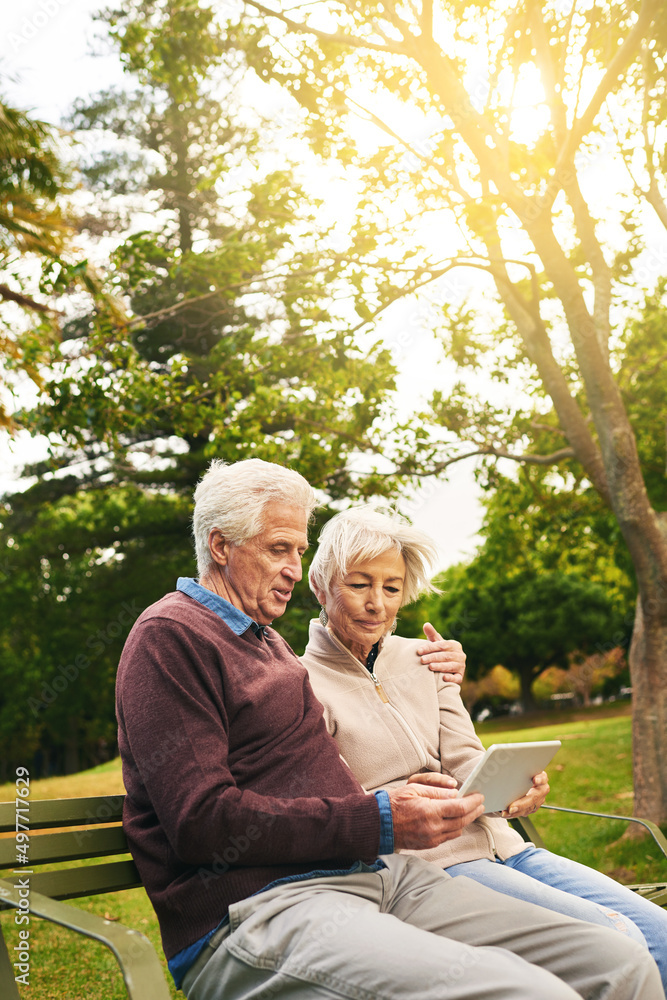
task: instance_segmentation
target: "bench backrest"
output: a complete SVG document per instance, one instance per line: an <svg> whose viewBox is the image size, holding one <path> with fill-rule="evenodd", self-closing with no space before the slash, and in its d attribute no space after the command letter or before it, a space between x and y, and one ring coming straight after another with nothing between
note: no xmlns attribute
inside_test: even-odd
<svg viewBox="0 0 667 1000"><path fill-rule="evenodd" d="M14 802L0 803L0 868L16 871L27 868L31 871L30 884L32 890L61 900L137 887L142 884L134 862L128 859L44 871L43 866L128 854L127 841L121 825L124 795L64 799L19 801L20 812ZM17 850L25 840L20 834L28 834L27 852Z"/></svg>

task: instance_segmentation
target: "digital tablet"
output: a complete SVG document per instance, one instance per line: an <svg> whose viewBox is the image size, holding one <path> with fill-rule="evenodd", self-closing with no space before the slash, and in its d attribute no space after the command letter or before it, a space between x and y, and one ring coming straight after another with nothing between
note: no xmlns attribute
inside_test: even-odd
<svg viewBox="0 0 667 1000"><path fill-rule="evenodd" d="M462 796L475 792L482 792L485 797L485 812L502 811L515 800L521 797L532 787L532 777L542 771L551 760L561 745L560 739L552 741L497 744L490 746L456 794Z"/></svg>

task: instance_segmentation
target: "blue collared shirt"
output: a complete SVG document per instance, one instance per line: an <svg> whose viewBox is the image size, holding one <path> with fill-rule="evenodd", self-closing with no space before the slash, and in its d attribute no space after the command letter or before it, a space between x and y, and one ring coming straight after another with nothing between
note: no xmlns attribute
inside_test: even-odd
<svg viewBox="0 0 667 1000"><path fill-rule="evenodd" d="M241 635L250 627L258 635L263 636L263 627L228 601L200 584L195 579L179 577L177 581L177 590L196 600L217 614L236 635Z"/></svg>
<svg viewBox="0 0 667 1000"><path fill-rule="evenodd" d="M240 635L250 627L259 635L263 637L263 627L225 599L204 587L194 579L178 577L176 589L207 607L221 618L235 634ZM181 951L167 963L178 989L187 972L216 930L229 919L226 915L220 924L194 943ZM392 854L394 847L393 824L389 797L386 791L380 790L374 793L378 802L381 824L379 854ZM378 859L371 867L360 862L345 870L317 870L280 879L265 886L260 892L266 891L274 886L318 877L351 874L360 870L377 871L385 865Z"/></svg>

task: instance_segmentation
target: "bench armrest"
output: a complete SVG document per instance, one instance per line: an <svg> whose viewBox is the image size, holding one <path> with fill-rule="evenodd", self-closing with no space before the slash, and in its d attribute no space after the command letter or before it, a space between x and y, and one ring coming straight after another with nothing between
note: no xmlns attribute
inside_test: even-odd
<svg viewBox="0 0 667 1000"><path fill-rule="evenodd" d="M639 824L649 832L663 855L667 860L667 839L657 825L651 821L641 818L547 805L543 805L539 808L614 820L621 820L626 822ZM639 894L660 906L667 906L667 882L633 885L627 886ZM533 823L529 817L517 817L509 821L526 842L532 842L537 848L546 848L544 843Z"/></svg>
<svg viewBox="0 0 667 1000"><path fill-rule="evenodd" d="M642 818L620 815L603 813L544 804L539 808L575 814L628 822L641 825L650 833L663 855L667 860L667 840L658 826L651 821ZM517 817L510 820L513 827L520 833L524 840L531 841L539 848L545 846L531 819L527 817Z"/></svg>
<svg viewBox="0 0 667 1000"><path fill-rule="evenodd" d="M32 891L29 898L29 910L34 915L61 925L85 936L98 941L110 949L119 963L130 1000L170 1000L170 994L159 959L150 941L142 934L114 921L110 921ZM17 889L8 881L0 879L0 908L19 908L19 897ZM0 972L2 972L2 956L0 948Z"/></svg>
<svg viewBox="0 0 667 1000"><path fill-rule="evenodd" d="M549 805L543 805L541 808L557 811L591 816L595 817L622 821L639 824L645 828L651 835L664 856L667 860L667 840L657 825L651 821L641 818L612 814L603 813Z"/></svg>

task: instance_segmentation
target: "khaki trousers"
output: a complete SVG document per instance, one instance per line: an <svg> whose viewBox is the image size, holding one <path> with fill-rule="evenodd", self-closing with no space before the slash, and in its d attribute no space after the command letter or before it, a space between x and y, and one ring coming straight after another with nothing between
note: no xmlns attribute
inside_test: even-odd
<svg viewBox="0 0 667 1000"><path fill-rule="evenodd" d="M578 996L594 1000L665 1000L656 963L641 945L610 929L582 922L497 893L462 876L455 878L412 855L385 855L386 870L321 878L276 887L230 906L230 922L187 974L183 986L188 1000L301 1000L343 998L355 1000L570 1000Z"/></svg>

